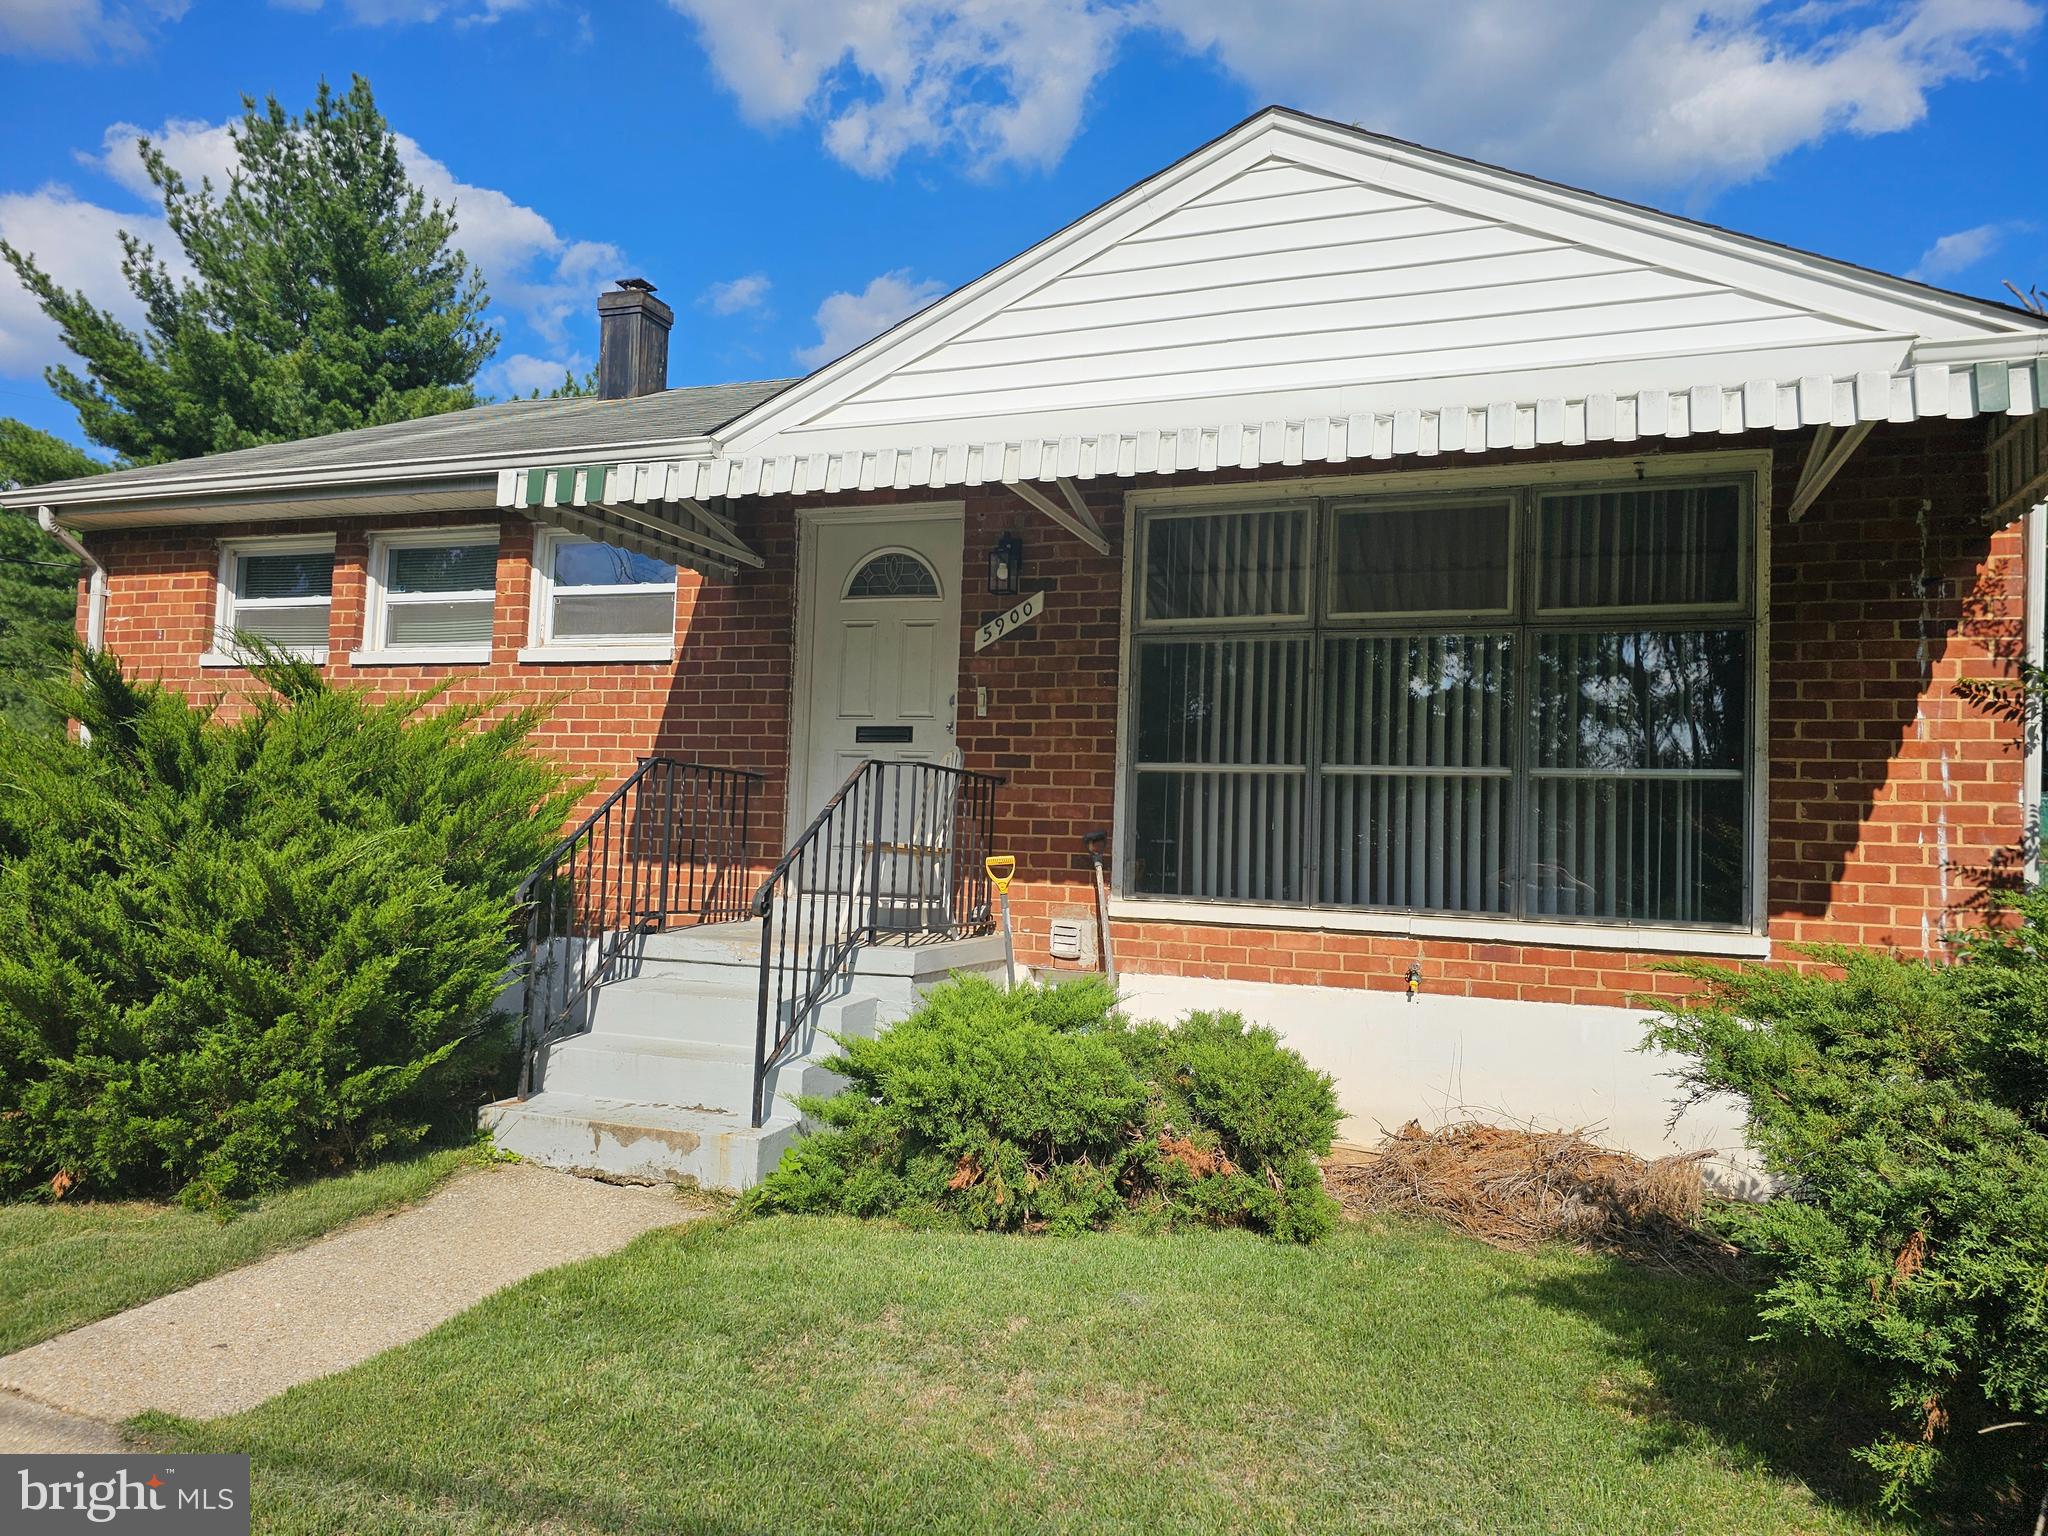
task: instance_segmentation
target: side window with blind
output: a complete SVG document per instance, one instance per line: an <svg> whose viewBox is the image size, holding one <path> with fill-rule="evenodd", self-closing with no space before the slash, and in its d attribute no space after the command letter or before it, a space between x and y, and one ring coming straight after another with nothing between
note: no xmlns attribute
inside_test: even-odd
<svg viewBox="0 0 2048 1536"><path fill-rule="evenodd" d="M497 529L460 529L386 535L372 540L369 563L370 586L365 628L366 655L358 653L357 661L386 656L393 660L432 660L482 663L490 659L499 536Z"/></svg>
<svg viewBox="0 0 2048 1536"><path fill-rule="evenodd" d="M569 653L585 650L613 653L626 649L652 657L666 657L675 637L676 565L633 551L552 530L543 530L537 550L535 640L538 646Z"/></svg>
<svg viewBox="0 0 2048 1536"><path fill-rule="evenodd" d="M237 636L252 636L305 660L325 661L328 648L334 550L332 537L237 540L223 545L213 646L207 660L214 663L239 661L247 649Z"/></svg>
<svg viewBox="0 0 2048 1536"><path fill-rule="evenodd" d="M1729 483L1341 500L1219 512L1158 511L1145 518L1136 593L1128 882L1134 895L1534 919L1740 926L1749 923L1753 613L1747 484Z"/></svg>

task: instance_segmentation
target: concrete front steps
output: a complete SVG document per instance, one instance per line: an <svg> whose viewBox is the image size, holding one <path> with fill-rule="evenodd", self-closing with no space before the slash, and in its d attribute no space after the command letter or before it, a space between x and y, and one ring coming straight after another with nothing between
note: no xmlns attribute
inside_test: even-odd
<svg viewBox="0 0 2048 1536"><path fill-rule="evenodd" d="M481 1117L500 1147L545 1166L630 1178L695 1181L703 1187L737 1191L759 1182L800 1134L797 1095L831 1093L844 1082L819 1063L835 1049L832 1035L871 1035L910 1011L921 993L956 972L1001 973L1000 936L912 944L889 942L860 948L769 1077L770 1113L761 1128L750 1125L760 968L759 923L702 927L642 938L611 980L594 990L575 1021L582 1031L556 1040L540 1054L533 1094L487 1106Z"/></svg>

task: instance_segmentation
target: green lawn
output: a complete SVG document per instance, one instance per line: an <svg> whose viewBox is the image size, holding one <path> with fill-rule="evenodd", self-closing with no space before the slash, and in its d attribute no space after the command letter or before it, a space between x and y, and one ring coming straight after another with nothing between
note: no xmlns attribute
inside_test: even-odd
<svg viewBox="0 0 2048 1536"><path fill-rule="evenodd" d="M244 1415L205 1426L150 1419L142 1428L167 1447L253 1452L257 1529L272 1532L631 1532L1134 1531L1749 1533L1893 1529L1869 1515L1843 1446L1866 1399L1850 1370L1818 1352L1773 1367L1741 1342L1751 1326L1743 1297L1729 1288L1561 1250L1509 1255L1418 1224L1353 1225L1311 1250L1232 1233L1064 1240L929 1234L835 1219L722 1220L646 1236L619 1254L535 1277L410 1345Z"/></svg>
<svg viewBox="0 0 2048 1536"><path fill-rule="evenodd" d="M240 1208L229 1218L146 1201L0 1204L0 1355L21 1348L287 1248L297 1246L358 1217L419 1199L455 1170L476 1160L479 1154L467 1147L436 1151L289 1188Z"/></svg>

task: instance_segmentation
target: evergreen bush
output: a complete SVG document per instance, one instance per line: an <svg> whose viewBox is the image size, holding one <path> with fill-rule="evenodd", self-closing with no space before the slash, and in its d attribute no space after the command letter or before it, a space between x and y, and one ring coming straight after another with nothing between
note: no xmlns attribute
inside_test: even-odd
<svg viewBox="0 0 2048 1536"><path fill-rule="evenodd" d="M1732 1092L1746 1103L1749 1139L1784 1191L1766 1204L1730 1204L1718 1216L1730 1236L1763 1262L1771 1279L1761 1316L1771 1336L1821 1335L1847 1343L1884 1375L1901 1431L1864 1449L1895 1506L1935 1475L1945 1449L1996 1417L2023 1425L1999 1433L2039 1441L2048 1419L2048 895L2038 889L2013 902L2019 922L1959 937L1955 964L1936 964L1831 946L1805 951L1829 972L1684 965L1700 989L1652 1026L1651 1044L1690 1058L1686 1075L1695 1096Z"/></svg>
<svg viewBox="0 0 2048 1536"><path fill-rule="evenodd" d="M1332 1082L1279 1044L1275 1034L1228 1013L1192 1014L1177 1027L1129 1023L1116 1014L1114 993L1099 977L1004 991L981 977L960 977L931 992L914 1013L875 1038L846 1037L830 1063L851 1085L837 1095L803 1101L819 1129L798 1142L748 1200L752 1209L883 1215L917 1224L1072 1233L1116 1225L1245 1226L1283 1238L1308 1242L1330 1230L1336 1205L1322 1188L1318 1159L1328 1153L1339 1117Z"/></svg>
<svg viewBox="0 0 2048 1536"><path fill-rule="evenodd" d="M89 736L32 735L0 724L0 1076L0 1192L19 1195L56 1182L96 1195L178 1193L198 1203L234 1197L411 1144L502 1075L512 1045L510 1023L496 1008L512 957L513 891L556 837L574 793L527 745L538 715L422 695L386 703L324 684L315 668L269 656L252 670L268 688L233 720L157 684L133 682L110 657L85 655L58 704Z"/></svg>

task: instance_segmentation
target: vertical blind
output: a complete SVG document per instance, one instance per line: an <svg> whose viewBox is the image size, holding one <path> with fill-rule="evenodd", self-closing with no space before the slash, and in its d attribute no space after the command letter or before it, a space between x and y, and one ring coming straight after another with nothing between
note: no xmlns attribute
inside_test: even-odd
<svg viewBox="0 0 2048 1536"><path fill-rule="evenodd" d="M1524 495L1377 507L1369 501L1191 515L1156 513L1145 522L1134 682L1131 886L1140 895L1565 919L1738 924L1747 917L1751 626L1743 577L1745 496L1737 484ZM1328 559L1307 559L1318 534L1328 540Z"/></svg>
<svg viewBox="0 0 2048 1536"><path fill-rule="evenodd" d="M1139 756L1155 769L1141 777L1140 794L1141 862L1163 881L1162 890L1197 888L1226 900L1297 901L1303 897L1301 843L1306 831L1308 639L1298 637L1222 638L1151 643L1140 650Z"/></svg>
<svg viewBox="0 0 2048 1536"><path fill-rule="evenodd" d="M1512 757L1513 645L1509 635L1331 636L1324 641L1319 899L1326 904L1490 912L1509 910L1508 847Z"/></svg>

